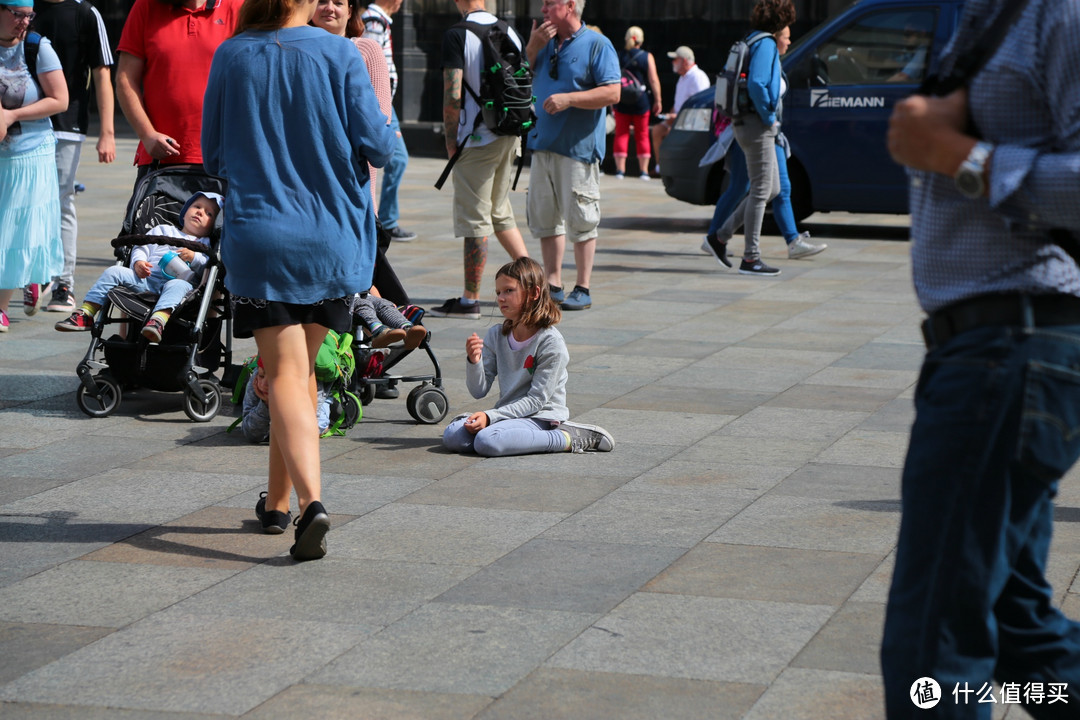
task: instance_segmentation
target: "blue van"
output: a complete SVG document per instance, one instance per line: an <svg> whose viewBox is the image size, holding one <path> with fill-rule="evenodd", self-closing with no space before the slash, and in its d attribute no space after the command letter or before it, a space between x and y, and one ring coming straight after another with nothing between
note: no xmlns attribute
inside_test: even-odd
<svg viewBox="0 0 1080 720"><path fill-rule="evenodd" d="M888 119L895 103L912 93L931 68L931 61L952 35L962 8L963 0L859 0L794 42L781 61L790 87L784 99L783 130L792 147L789 163L793 211L799 221L814 212L838 211L903 214L908 212L906 172L889 157L885 141ZM712 143L711 122L714 94L712 87L690 98L684 105L669 136L661 147L660 168L665 191L675 198L697 204L714 204L726 183L723 162L700 168L698 162Z"/></svg>

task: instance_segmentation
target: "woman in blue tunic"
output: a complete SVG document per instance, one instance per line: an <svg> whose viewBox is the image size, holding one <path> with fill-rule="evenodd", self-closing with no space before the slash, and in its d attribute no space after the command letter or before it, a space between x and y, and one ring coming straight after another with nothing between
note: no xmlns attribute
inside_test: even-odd
<svg viewBox="0 0 1080 720"><path fill-rule="evenodd" d="M67 109L68 99L67 87L58 57L47 38L35 38L36 74L31 74L26 61L26 38L33 16L33 0L0 0L0 334L9 330L8 307L15 288L27 288L23 304L28 315L37 311L41 294L38 284L59 273L63 266L58 189L54 152L55 142L49 117Z"/></svg>
<svg viewBox="0 0 1080 720"><path fill-rule="evenodd" d="M299 513L291 554L299 561L325 556L329 517L320 501L321 485L314 362L328 328L341 332L351 329L349 297L370 288L376 245L367 163L381 168L392 154L395 138L379 108L364 61L351 42L309 25L317 0L244 0L234 37L222 44L215 54L206 91L201 142L205 169L228 180L224 212L222 258L227 270L225 282L233 298L235 336L255 338L266 372L270 400L271 426L268 489L255 508L264 532L279 533L288 528L291 489L296 491Z"/></svg>

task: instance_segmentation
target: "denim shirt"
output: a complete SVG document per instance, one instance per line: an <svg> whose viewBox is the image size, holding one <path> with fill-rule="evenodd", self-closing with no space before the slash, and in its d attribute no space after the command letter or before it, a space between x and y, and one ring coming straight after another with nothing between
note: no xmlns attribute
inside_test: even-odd
<svg viewBox="0 0 1080 720"><path fill-rule="evenodd" d="M1001 45L969 86L969 112L983 139L995 145L989 168L989 196L973 200L960 195L951 176L921 171L910 171L912 258L914 285L921 305L928 313L968 297L992 293L1070 294L1080 296L1080 270L1070 256L1047 236L1051 227L1080 231L1080 82L1076 74L1080 64L1080 3L1055 0L1030 0ZM956 35L943 50L939 66L946 75L960 55L969 52L1002 5L1004 0L967 0Z"/></svg>

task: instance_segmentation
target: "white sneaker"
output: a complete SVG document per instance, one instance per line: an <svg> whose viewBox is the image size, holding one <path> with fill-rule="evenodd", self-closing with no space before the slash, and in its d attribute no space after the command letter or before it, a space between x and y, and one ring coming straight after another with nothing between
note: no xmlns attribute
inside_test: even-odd
<svg viewBox="0 0 1080 720"><path fill-rule="evenodd" d="M794 241L788 245L788 255L789 259L796 259L808 257L815 255L823 251L827 248L827 244L817 244L809 242L810 232L802 232Z"/></svg>
<svg viewBox="0 0 1080 720"><path fill-rule="evenodd" d="M639 179L643 181L651 181L651 179L650 175L646 173L643 173L639 175Z"/></svg>

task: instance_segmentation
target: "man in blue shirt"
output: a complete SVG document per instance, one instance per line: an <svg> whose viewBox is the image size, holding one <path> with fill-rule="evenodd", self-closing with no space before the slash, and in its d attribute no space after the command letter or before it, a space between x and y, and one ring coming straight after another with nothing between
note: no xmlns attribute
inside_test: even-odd
<svg viewBox="0 0 1080 720"><path fill-rule="evenodd" d="M917 298L928 315L923 330L928 350L915 394L916 415L902 478L902 516L881 652L888 718L990 718L992 705L969 694L994 693L992 679L1023 697L1032 689L1044 697L1024 707L1035 718L1076 718L1080 708L1080 626L1055 609L1046 571L1058 482L1080 455L1080 249L1074 238L1080 230L1080 80L1080 4L1055 0L1029 0L983 69L956 91L941 98L916 95L895 105L888 137L891 156L911 169L912 263ZM957 33L941 54L938 72L947 77L959 60L990 44L983 36L1006 0L967 0ZM929 678L940 686L933 698L925 692Z"/></svg>
<svg viewBox="0 0 1080 720"><path fill-rule="evenodd" d="M621 74L615 49L605 37L584 27L581 18L586 0L542 0L543 23L534 23L525 51L534 71L534 93L538 99L536 128L529 136L529 147L533 150L528 197L528 219L531 232L541 239L542 257L553 297L566 310L582 310L591 307L589 286L596 247L597 229L599 222L599 165L605 153L605 109L619 100ZM564 296L561 279L561 268L567 234L574 244L577 281L572 293Z"/></svg>

